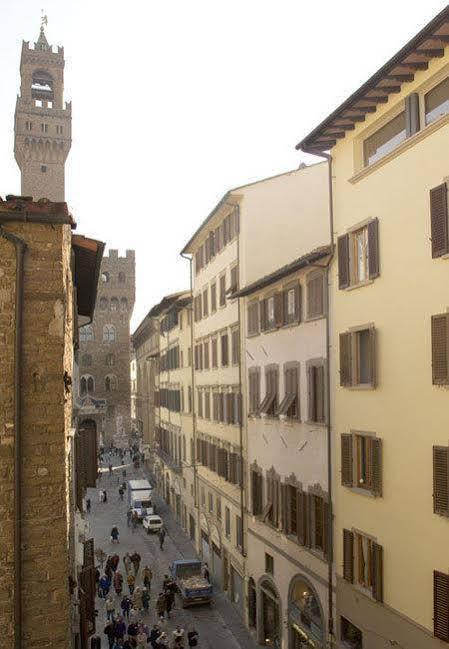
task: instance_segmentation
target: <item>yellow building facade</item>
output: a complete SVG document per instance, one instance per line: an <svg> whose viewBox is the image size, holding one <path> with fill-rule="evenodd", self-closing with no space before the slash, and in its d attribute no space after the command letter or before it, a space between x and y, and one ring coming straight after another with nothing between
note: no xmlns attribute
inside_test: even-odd
<svg viewBox="0 0 449 649"><path fill-rule="evenodd" d="M311 153L330 151L332 160L334 230L336 253L330 276L331 346L330 351L334 472L334 561L337 578L337 646L370 649L398 646L408 649L437 648L449 641L448 480L448 348L448 300L446 288L449 277L447 188L449 167L449 14L447 7L366 83L297 146Z"/></svg>

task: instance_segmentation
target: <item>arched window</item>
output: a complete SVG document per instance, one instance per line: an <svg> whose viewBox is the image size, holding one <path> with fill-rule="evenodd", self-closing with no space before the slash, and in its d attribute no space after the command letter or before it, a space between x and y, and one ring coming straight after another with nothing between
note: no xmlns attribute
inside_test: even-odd
<svg viewBox="0 0 449 649"><path fill-rule="evenodd" d="M87 394L93 394L94 390L94 380L92 376L90 375L83 375L80 380L80 396L84 396Z"/></svg>
<svg viewBox="0 0 449 649"><path fill-rule="evenodd" d="M261 617L263 629L262 629L264 644L269 646L280 647L281 635L281 631L280 624L281 620L279 599L276 590L268 580L264 580L261 584L260 589L262 613Z"/></svg>
<svg viewBox="0 0 449 649"><path fill-rule="evenodd" d="M91 366L92 364L92 355L90 354L84 354L82 357L82 365L85 366Z"/></svg>
<svg viewBox="0 0 449 649"><path fill-rule="evenodd" d="M105 388L106 392L115 391L117 387L117 383L116 378L114 375L107 375L105 379Z"/></svg>
<svg viewBox="0 0 449 649"><path fill-rule="evenodd" d="M125 283L126 279L125 273L119 271L118 278L119 283Z"/></svg>
<svg viewBox="0 0 449 649"><path fill-rule="evenodd" d="M100 297L99 306L100 310L106 310L108 307L108 302L107 298L103 297L101 299Z"/></svg>
<svg viewBox="0 0 449 649"><path fill-rule="evenodd" d="M115 363L115 358L114 354L110 353L106 355L106 365L109 366L113 366Z"/></svg>
<svg viewBox="0 0 449 649"><path fill-rule="evenodd" d="M113 297L110 301L110 307L111 311L118 311L119 307L119 301L117 298Z"/></svg>
<svg viewBox="0 0 449 649"><path fill-rule="evenodd" d="M255 628L257 624L257 599L256 588L255 583L252 577L248 580L248 623L251 628Z"/></svg>
<svg viewBox="0 0 449 649"><path fill-rule="evenodd" d="M290 620L290 624L294 633L304 640L305 635L309 640L318 640L320 643L324 637L324 623L318 597L311 586L305 578L297 577L290 590L289 616ZM301 636L297 630L298 622L302 629L303 633Z"/></svg>
<svg viewBox="0 0 449 649"><path fill-rule="evenodd" d="M124 312L128 310L128 303L127 298L121 298L120 303L120 307L122 312L123 311Z"/></svg>
<svg viewBox="0 0 449 649"><path fill-rule="evenodd" d="M33 99L48 101L53 101L53 80L52 76L45 71L41 70L38 70L33 73L31 86L32 94Z"/></svg>
<svg viewBox="0 0 449 649"><path fill-rule="evenodd" d="M103 330L103 342L114 342L116 338L116 331L114 326L110 324L106 325L104 325Z"/></svg>
<svg viewBox="0 0 449 649"><path fill-rule="evenodd" d="M102 272L101 277L103 283L108 283L110 278L110 276L108 272L106 271L104 272Z"/></svg>
<svg viewBox="0 0 449 649"><path fill-rule="evenodd" d="M94 340L94 334L92 325L86 325L82 327L81 327L79 331L79 335L80 339L81 342L92 341Z"/></svg>

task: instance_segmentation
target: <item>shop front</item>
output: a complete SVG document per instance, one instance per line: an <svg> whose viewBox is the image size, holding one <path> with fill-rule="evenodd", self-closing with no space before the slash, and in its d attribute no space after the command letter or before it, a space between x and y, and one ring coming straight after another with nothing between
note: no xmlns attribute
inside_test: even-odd
<svg viewBox="0 0 449 649"><path fill-rule="evenodd" d="M216 526L214 524L211 528L210 541L211 539L211 554L212 562L210 567L212 575L213 580L221 590L223 586L223 567L221 547L221 541L219 532Z"/></svg>
<svg viewBox="0 0 449 649"><path fill-rule="evenodd" d="M304 577L296 577L293 581L290 587L290 592L288 616L289 620L289 649L322 649L325 645L325 629L323 613L319 599L315 591L309 581Z"/></svg>
<svg viewBox="0 0 449 649"><path fill-rule="evenodd" d="M231 563L230 570L230 583L231 589L230 593L231 597L231 601L238 607L239 612L243 615L243 606L244 598L243 600L244 590L244 579Z"/></svg>
<svg viewBox="0 0 449 649"><path fill-rule="evenodd" d="M265 579L260 583L259 590L260 595L259 600L258 622L259 636L259 644L276 649L281 649L282 638L280 604L279 597L275 588L271 582Z"/></svg>

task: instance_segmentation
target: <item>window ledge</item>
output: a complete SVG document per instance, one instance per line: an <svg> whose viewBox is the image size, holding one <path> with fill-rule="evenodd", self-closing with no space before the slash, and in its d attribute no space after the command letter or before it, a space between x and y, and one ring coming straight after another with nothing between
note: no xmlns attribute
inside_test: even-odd
<svg viewBox="0 0 449 649"><path fill-rule="evenodd" d="M403 141L401 144L388 154L368 167L364 168L356 173L350 178L348 180L351 184L355 184L400 155L405 151L412 147L419 142L443 127L449 124L449 114L448 114L425 127L412 136Z"/></svg>
<svg viewBox="0 0 449 649"><path fill-rule="evenodd" d="M371 491L362 487L353 486L351 487L346 487L353 493L368 497L369 498L376 498L376 495Z"/></svg>
<svg viewBox="0 0 449 649"><path fill-rule="evenodd" d="M327 424L326 422L317 422L309 420L306 420L304 423L307 425L315 427L319 426L320 427L324 428L328 425Z"/></svg>
<svg viewBox="0 0 449 649"><path fill-rule="evenodd" d="M368 279L361 282L349 286L342 290L347 291L351 291L365 286L370 285L374 283L374 279Z"/></svg>
<svg viewBox="0 0 449 649"><path fill-rule="evenodd" d="M324 313L316 316L306 317L304 320L304 322L311 322L316 321L322 319L326 317L326 314Z"/></svg>
<svg viewBox="0 0 449 649"><path fill-rule="evenodd" d="M374 391L376 388L376 386L371 384L356 384L358 385L346 386L342 386L351 391L368 391L366 390Z"/></svg>

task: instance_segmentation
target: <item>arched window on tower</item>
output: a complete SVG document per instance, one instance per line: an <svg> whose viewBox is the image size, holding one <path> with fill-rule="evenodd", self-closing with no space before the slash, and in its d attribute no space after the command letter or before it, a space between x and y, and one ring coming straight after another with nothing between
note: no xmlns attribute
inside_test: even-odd
<svg viewBox="0 0 449 649"><path fill-rule="evenodd" d="M108 302L107 298L103 297L101 297L99 302L99 306L100 310L107 310L108 306Z"/></svg>
<svg viewBox="0 0 449 649"><path fill-rule="evenodd" d="M119 301L117 298L113 297L110 301L110 307L111 311L118 311L119 307Z"/></svg>
<svg viewBox="0 0 449 649"><path fill-rule="evenodd" d="M103 283L108 283L110 278L110 276L108 272L106 271L101 273L101 278Z"/></svg>
<svg viewBox="0 0 449 649"><path fill-rule="evenodd" d="M118 277L119 284L120 283L125 283L126 279L126 276L124 272L119 272Z"/></svg>
<svg viewBox="0 0 449 649"><path fill-rule="evenodd" d="M94 334L92 325L86 325L82 327L81 327L79 331L79 337L81 342L93 341L94 339Z"/></svg>
<svg viewBox="0 0 449 649"><path fill-rule="evenodd" d="M116 331L114 326L110 324L108 324L103 326L103 342L114 342L116 339Z"/></svg>
<svg viewBox="0 0 449 649"><path fill-rule="evenodd" d="M113 366L115 363L115 359L114 354L110 353L106 355L106 365L109 366Z"/></svg>
<svg viewBox="0 0 449 649"><path fill-rule="evenodd" d="M115 391L117 387L117 381L115 376L113 375L109 375L105 377L105 390L108 392Z"/></svg>
<svg viewBox="0 0 449 649"><path fill-rule="evenodd" d="M38 70L33 73L31 87L32 99L53 102L54 98L54 82L52 76L47 72L42 70Z"/></svg>
<svg viewBox="0 0 449 649"><path fill-rule="evenodd" d="M128 303L127 298L121 298L120 303L120 307L122 312L126 312L128 309Z"/></svg>
<svg viewBox="0 0 449 649"><path fill-rule="evenodd" d="M90 375L83 375L80 380L80 386L79 393L80 391L80 396L84 396L87 394L93 394L94 390L94 380L92 376Z"/></svg>

